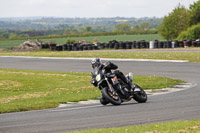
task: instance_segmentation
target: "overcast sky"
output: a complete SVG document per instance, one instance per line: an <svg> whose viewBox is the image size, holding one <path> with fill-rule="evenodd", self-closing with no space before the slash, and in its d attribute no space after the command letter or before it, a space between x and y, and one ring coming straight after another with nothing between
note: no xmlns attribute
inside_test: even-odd
<svg viewBox="0 0 200 133"><path fill-rule="evenodd" d="M194 4L193 3L198 0L0 0L0 17L27 17L31 16L31 17L35 16L58 17L118 17L116 16L125 17L162 17L166 15L170 12L180 3L188 8L190 4Z"/></svg>

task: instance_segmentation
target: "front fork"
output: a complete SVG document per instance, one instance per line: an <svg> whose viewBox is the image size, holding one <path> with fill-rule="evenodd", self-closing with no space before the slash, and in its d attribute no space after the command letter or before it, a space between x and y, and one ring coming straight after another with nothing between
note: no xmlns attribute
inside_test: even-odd
<svg viewBox="0 0 200 133"><path fill-rule="evenodd" d="M105 78L105 80L107 83L109 88L114 95L117 95L116 91L113 87L113 83L112 85L108 80L108 78Z"/></svg>
<svg viewBox="0 0 200 133"><path fill-rule="evenodd" d="M123 97L124 94L125 96L125 93L122 88L122 87L117 78L117 76L116 76L112 79L111 79L114 86L114 88L116 88L115 92L118 91L120 96Z"/></svg>

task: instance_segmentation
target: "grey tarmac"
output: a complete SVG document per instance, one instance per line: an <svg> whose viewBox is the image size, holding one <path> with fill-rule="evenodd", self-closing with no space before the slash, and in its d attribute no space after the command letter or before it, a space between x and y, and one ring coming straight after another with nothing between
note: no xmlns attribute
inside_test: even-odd
<svg viewBox="0 0 200 133"><path fill-rule="evenodd" d="M170 121L183 120L200 119L200 63L176 62L166 62L136 61L119 61L113 60L112 62L116 63L124 73L133 72L134 75L143 75L160 76L185 80L196 85L188 89L162 95L149 96L148 103L139 104L133 101L117 106L107 105L109 106L103 106L99 103L95 103L87 105L83 104L77 104L73 106L68 106L60 108L49 109L32 111L12 113L0 114L0 133L31 133L40 132L44 133L49 132L60 132L98 128L102 128L126 126L132 125L145 124ZM22 58L0 57L0 68L24 69L29 70L42 70L51 71L74 72L90 72L91 70L90 61L82 59L53 59L31 58Z"/></svg>

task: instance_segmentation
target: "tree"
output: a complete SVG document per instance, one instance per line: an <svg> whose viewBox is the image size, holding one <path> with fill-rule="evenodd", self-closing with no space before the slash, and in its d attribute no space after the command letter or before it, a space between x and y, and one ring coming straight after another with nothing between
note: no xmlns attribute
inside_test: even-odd
<svg viewBox="0 0 200 133"><path fill-rule="evenodd" d="M71 30L69 29L65 29L64 31L64 35L66 35L71 34Z"/></svg>
<svg viewBox="0 0 200 133"><path fill-rule="evenodd" d="M140 30L140 26L139 25L135 25L133 28L133 30Z"/></svg>
<svg viewBox="0 0 200 133"><path fill-rule="evenodd" d="M78 33L85 33L86 32L86 28L85 27L81 27L79 28L78 29Z"/></svg>
<svg viewBox="0 0 200 133"><path fill-rule="evenodd" d="M70 27L69 26L68 24L67 24L60 24L54 28L64 30Z"/></svg>
<svg viewBox="0 0 200 133"><path fill-rule="evenodd" d="M200 23L200 0L196 1L198 2L194 2L194 4L190 5L190 9L189 7L190 11L189 9L190 17L190 26L195 25L199 23Z"/></svg>
<svg viewBox="0 0 200 133"><path fill-rule="evenodd" d="M12 32L9 36L9 39L12 39L17 38L17 34L13 33Z"/></svg>
<svg viewBox="0 0 200 133"><path fill-rule="evenodd" d="M26 36L26 38L30 36L27 34L21 34L17 36L21 38L23 37L24 39Z"/></svg>
<svg viewBox="0 0 200 133"><path fill-rule="evenodd" d="M190 21L189 15L189 11L183 6L181 6L180 4L170 13L169 14L169 15L164 17L163 22L158 28L158 30L159 34L165 38L165 39L169 39L168 40L177 38L180 33L185 30L189 27L189 19Z"/></svg>
<svg viewBox="0 0 200 133"><path fill-rule="evenodd" d="M193 40L200 39L200 24L196 25L194 25L187 29L187 31L184 31L180 33L177 39L178 40L187 40L192 39Z"/></svg>
<svg viewBox="0 0 200 133"><path fill-rule="evenodd" d="M86 29L87 32L90 32L92 28L93 27L87 26Z"/></svg>
<svg viewBox="0 0 200 133"><path fill-rule="evenodd" d="M9 38L9 33L5 32L4 32L0 34L0 38Z"/></svg>
<svg viewBox="0 0 200 133"><path fill-rule="evenodd" d="M115 31L130 31L131 29L131 28L130 24L126 23L119 23L121 24L117 24L115 27Z"/></svg>
<svg viewBox="0 0 200 133"><path fill-rule="evenodd" d="M149 22L144 22L140 24L140 29L143 30L148 30L150 26Z"/></svg>

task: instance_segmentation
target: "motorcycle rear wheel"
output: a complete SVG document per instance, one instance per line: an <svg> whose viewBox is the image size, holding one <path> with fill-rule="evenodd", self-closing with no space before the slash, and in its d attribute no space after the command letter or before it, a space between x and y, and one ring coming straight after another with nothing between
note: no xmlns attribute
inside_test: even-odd
<svg viewBox="0 0 200 133"><path fill-rule="evenodd" d="M133 99L139 103L145 103L147 100L147 94L146 93L140 86L136 85L135 84L135 88L140 89L140 91L135 93Z"/></svg>
<svg viewBox="0 0 200 133"><path fill-rule="evenodd" d="M106 88L103 88L101 92L102 92L103 97L112 104L115 105L120 105L122 103L121 99L118 95L113 93L109 88L105 87Z"/></svg>

